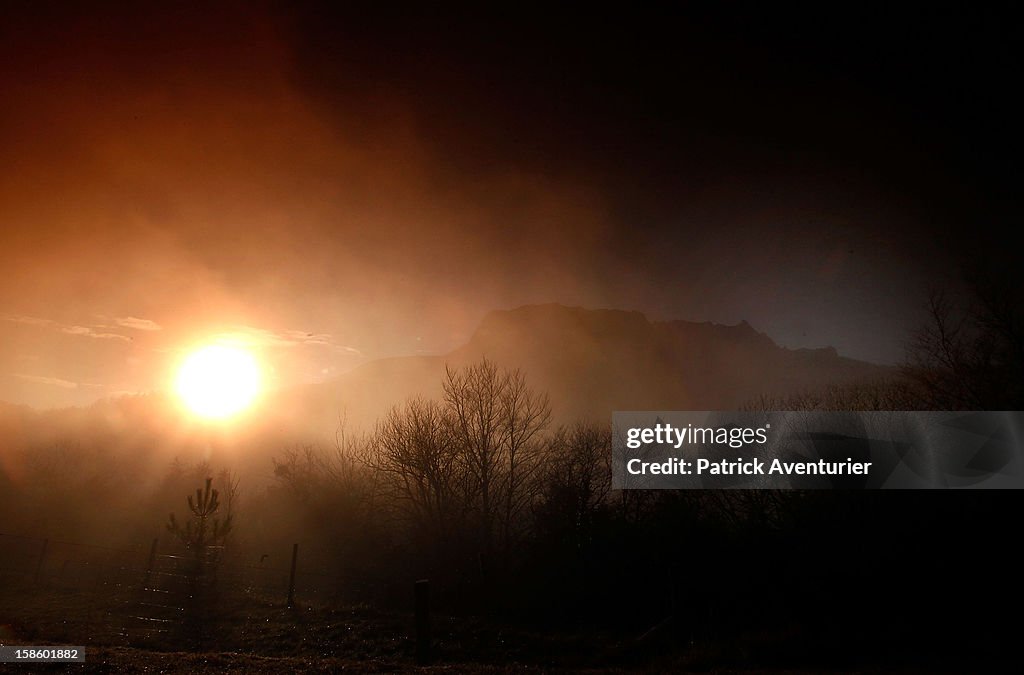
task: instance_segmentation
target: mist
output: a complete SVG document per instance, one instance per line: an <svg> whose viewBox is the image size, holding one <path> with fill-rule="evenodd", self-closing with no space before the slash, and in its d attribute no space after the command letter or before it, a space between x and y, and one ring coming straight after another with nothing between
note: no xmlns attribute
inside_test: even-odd
<svg viewBox="0 0 1024 675"><path fill-rule="evenodd" d="M654 318L752 324L789 348L835 346L845 355L882 363L897 363L929 287L956 280L959 249L933 229L935 209L950 213L967 188L939 166L911 152L912 139L878 138L892 152L882 175L864 171L839 107L781 115L787 75L766 79L766 98L750 108L735 90L692 71L670 71L661 51L623 57L635 81L597 61L588 69L568 59L553 70L511 57L515 44L486 48L470 30L444 45L428 42L401 17L390 32L370 16L337 17L340 33L325 36L312 10L239 12L230 6L210 13L173 9L153 14L128 10L113 21L76 10L24 12L5 23L3 88L17 105L3 107L0 130L10 169L0 179L4 223L0 398L44 407L83 404L118 393L163 389L184 344L223 332L252 330L329 336L330 345L267 348L280 386L323 379L379 356L450 352L466 341L487 311L543 302L644 311ZM106 339L52 329L71 325L110 335L116 317L138 317L163 329ZM637 123L649 110L600 93L604 81L621 83L628 95L666 102L647 130ZM802 134L799 147L834 132L834 152L778 151L771 138ZM884 181L894 159L915 183L902 193ZM875 93L854 106L868 120L876 119ZM576 65L583 68L580 79L551 82ZM943 194L944 206L921 200L920 190ZM652 148L656 129L671 141ZM710 69L745 69L726 60ZM519 80L518 65L537 78ZM390 36L378 45L366 35Z"/></svg>
<svg viewBox="0 0 1024 675"><path fill-rule="evenodd" d="M1022 407L1020 252L1003 238L1020 221L1020 105L1011 94L1019 24L1006 9L915 10L646 7L535 12L527 8L379 8L268 2L114 7L9 2L0 11L0 583L0 653L9 645L82 644L98 669L407 670L432 663L468 672L509 667L654 671L995 668L1014 660L1012 631L989 599L1007 597L970 584L1014 578L1015 493L977 490L855 491L834 483L817 490L613 490L612 412L644 411L958 411L977 454L955 466L1016 471L1009 441L971 415Z"/></svg>

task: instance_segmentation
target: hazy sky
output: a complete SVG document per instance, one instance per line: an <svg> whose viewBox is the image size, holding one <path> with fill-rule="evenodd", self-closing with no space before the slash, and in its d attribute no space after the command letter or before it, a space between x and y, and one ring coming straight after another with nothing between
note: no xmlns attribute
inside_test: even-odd
<svg viewBox="0 0 1024 675"><path fill-rule="evenodd" d="M996 13L780 15L755 6L736 13L566 15L347 12L311 4L226 4L212 10L78 9L35 3L6 3L0 21L0 400L55 406L163 386L184 349L219 333L241 334L263 352L278 384L322 379L375 356L445 351L463 343L486 311L537 302L642 310L653 318L748 322L788 347L834 345L845 355L895 363L929 287L952 280L963 256L992 255L988 234L996 223L1018 221L1020 105L1012 100L1015 24Z"/></svg>

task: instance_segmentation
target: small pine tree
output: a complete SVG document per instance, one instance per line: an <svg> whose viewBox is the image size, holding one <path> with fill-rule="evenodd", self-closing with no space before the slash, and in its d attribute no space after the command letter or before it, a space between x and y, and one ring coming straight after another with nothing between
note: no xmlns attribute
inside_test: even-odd
<svg viewBox="0 0 1024 675"><path fill-rule="evenodd" d="M212 478L206 478L205 489L197 489L194 496L188 495L187 502L192 516L182 525L171 512L166 528L187 548L195 554L197 563L201 571L204 562L217 561L218 555L210 555L210 547L218 547L223 545L232 528L232 515L229 510L222 522L216 515L221 505L218 489L212 489Z"/></svg>

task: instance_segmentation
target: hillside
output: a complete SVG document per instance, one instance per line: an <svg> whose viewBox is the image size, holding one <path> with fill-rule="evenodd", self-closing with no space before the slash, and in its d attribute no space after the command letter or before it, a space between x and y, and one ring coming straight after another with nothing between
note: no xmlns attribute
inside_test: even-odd
<svg viewBox="0 0 1024 675"><path fill-rule="evenodd" d="M270 393L255 408L225 427L204 425L179 413L178 405L159 394L102 400L88 407L37 412L24 406L0 405L0 439L8 449L57 448L54 463L70 448L101 449L135 465L159 467L174 457L218 459L243 456L262 473L270 472L270 459L284 448L307 442L329 442L342 419L349 431L366 431L391 406L413 396L440 397L446 366L459 367L487 357L503 367L523 369L531 386L549 392L556 421L565 422L580 418L608 421L613 410L736 408L764 394L780 395L884 377L891 369L841 357L832 349L792 350L781 347L746 323L730 326L680 321L652 322L638 312L573 308L556 305L539 305L489 313L466 344L446 355L398 357L375 360L329 381ZM3 452L0 457L8 475L17 476L26 461L45 461L41 455Z"/></svg>
<svg viewBox="0 0 1024 675"><path fill-rule="evenodd" d="M331 381L295 393L302 397L304 411L321 419L335 418L344 410L351 423L358 424L374 418L392 404L414 395L439 396L446 365L457 367L486 357L505 367L522 368L532 386L550 392L556 417L608 419L613 410L672 409L726 409L738 407L762 394L785 394L883 377L892 369L839 356L834 349L794 350L783 348L745 322L732 326L681 321L653 322L640 313L615 310L591 310L551 304L528 306L488 314L467 344L446 355L394 358L372 361Z"/></svg>

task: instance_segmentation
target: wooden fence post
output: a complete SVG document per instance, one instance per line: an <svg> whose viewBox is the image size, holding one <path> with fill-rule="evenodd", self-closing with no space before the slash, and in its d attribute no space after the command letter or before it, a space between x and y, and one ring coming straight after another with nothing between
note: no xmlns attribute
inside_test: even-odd
<svg viewBox="0 0 1024 675"><path fill-rule="evenodd" d="M429 580L419 580L414 583L415 597L416 648L416 662L421 665L429 663L431 650L429 600Z"/></svg>
<svg viewBox="0 0 1024 675"><path fill-rule="evenodd" d="M290 574L288 595L287 606L290 608L294 606L294 593L297 557L298 543L294 543L293 546Z"/></svg>

